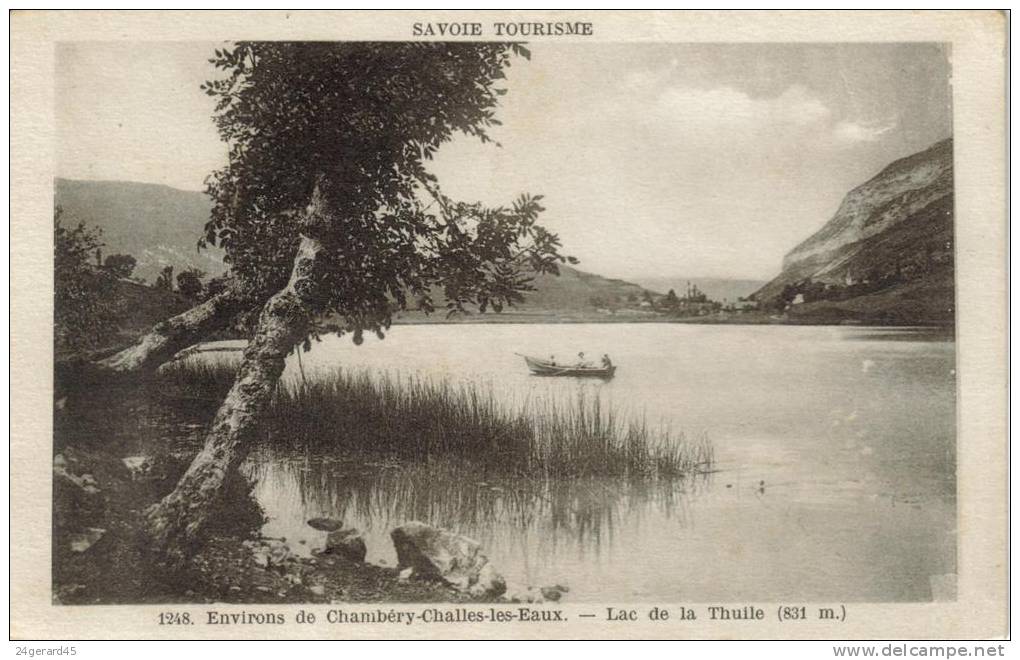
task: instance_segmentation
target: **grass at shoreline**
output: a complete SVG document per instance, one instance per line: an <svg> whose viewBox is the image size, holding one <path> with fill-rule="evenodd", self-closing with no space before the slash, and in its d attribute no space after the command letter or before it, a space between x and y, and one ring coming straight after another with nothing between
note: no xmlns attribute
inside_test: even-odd
<svg viewBox="0 0 1020 660"><path fill-rule="evenodd" d="M436 458L462 458L501 473L539 477L612 476L649 478L678 477L709 470L713 459L712 445L705 438L693 439L651 427L642 419L622 419L596 396L579 395L574 399L531 403L516 411L503 404L490 389L470 383L456 385L447 381L416 377L406 378L338 370L310 382L283 381L268 413L265 431L275 443L303 443L390 455L409 460L426 461ZM161 370L161 378L172 394L175 390L203 400L219 400L233 382L233 365L193 361L172 364Z"/></svg>

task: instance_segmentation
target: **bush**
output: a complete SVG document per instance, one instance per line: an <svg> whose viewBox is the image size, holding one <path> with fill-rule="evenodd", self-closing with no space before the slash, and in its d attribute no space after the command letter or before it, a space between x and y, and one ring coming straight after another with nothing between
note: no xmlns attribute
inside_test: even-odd
<svg viewBox="0 0 1020 660"><path fill-rule="evenodd" d="M82 222L71 228L62 224L62 211L58 206L54 214L54 310L55 342L57 349L82 350L100 346L116 334L118 313L115 291L116 276L112 272L93 263L92 258L101 249L100 230L86 227Z"/></svg>

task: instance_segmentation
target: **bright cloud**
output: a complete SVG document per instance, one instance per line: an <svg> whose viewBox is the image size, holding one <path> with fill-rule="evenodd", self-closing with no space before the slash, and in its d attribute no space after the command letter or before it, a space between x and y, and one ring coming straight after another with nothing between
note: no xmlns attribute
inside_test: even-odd
<svg viewBox="0 0 1020 660"><path fill-rule="evenodd" d="M833 134L837 141L844 143L874 142L882 136L895 128L895 123L891 122L884 125L880 124L865 124L854 122L842 121L837 123L833 130Z"/></svg>
<svg viewBox="0 0 1020 660"><path fill-rule="evenodd" d="M732 128L774 128L807 127L830 123L832 111L801 86L792 86L775 98L754 98L742 91L729 87L709 89L679 88L669 88L660 93L657 101L660 110L695 124L706 124Z"/></svg>
<svg viewBox="0 0 1020 660"><path fill-rule="evenodd" d="M859 143L873 142L895 127L895 123L871 123L843 120L808 88L794 84L775 97L756 97L730 86L706 88L664 85L666 75L661 73L643 72L630 75L625 84L634 94L634 105L643 104L641 113L647 122L670 128L679 133L677 137L687 140L693 137L727 140L765 136L780 139L810 140L822 146L827 144L834 148L847 148Z"/></svg>

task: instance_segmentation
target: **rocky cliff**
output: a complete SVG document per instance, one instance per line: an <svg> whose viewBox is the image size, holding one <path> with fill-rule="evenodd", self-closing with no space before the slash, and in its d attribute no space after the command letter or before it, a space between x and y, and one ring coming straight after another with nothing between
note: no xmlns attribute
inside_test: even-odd
<svg viewBox="0 0 1020 660"><path fill-rule="evenodd" d="M921 152L893 162L873 178L848 193L831 221L785 256L781 273L754 295L762 303L808 321L820 316L838 320L901 323L948 323L953 319L953 186L952 140L946 139Z"/></svg>

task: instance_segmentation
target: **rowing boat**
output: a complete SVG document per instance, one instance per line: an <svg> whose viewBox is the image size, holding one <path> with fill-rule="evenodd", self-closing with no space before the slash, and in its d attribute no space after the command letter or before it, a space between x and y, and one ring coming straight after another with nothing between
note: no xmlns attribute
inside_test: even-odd
<svg viewBox="0 0 1020 660"><path fill-rule="evenodd" d="M598 377L606 379L613 378L617 366L613 365L606 367L593 367L577 365L558 365L550 361L534 358L526 355L518 354L523 357L532 374L540 376Z"/></svg>

